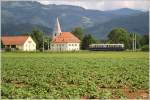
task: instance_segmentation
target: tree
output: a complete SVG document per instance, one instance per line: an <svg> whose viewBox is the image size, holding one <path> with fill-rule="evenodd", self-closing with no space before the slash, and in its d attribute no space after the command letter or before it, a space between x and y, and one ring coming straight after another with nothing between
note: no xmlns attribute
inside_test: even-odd
<svg viewBox="0 0 150 100"><path fill-rule="evenodd" d="M43 32L36 28L35 27L32 31L31 36L36 43L36 48L40 50L42 50L43 44L43 35L44 37Z"/></svg>
<svg viewBox="0 0 150 100"><path fill-rule="evenodd" d="M129 34L125 29L121 28L114 28L116 29L112 29L108 35L108 39L109 43L123 43L125 46L125 48L129 48L129 43L130 37L129 39Z"/></svg>
<svg viewBox="0 0 150 100"><path fill-rule="evenodd" d="M149 45L146 45L142 46L141 50L144 51L149 51Z"/></svg>
<svg viewBox="0 0 150 100"><path fill-rule="evenodd" d="M81 27L77 27L71 32L76 36L81 40L82 40L84 35L84 31Z"/></svg>
<svg viewBox="0 0 150 100"><path fill-rule="evenodd" d="M142 35L141 43L142 47L141 50L144 51L149 51L149 35L148 34L143 36Z"/></svg>
<svg viewBox="0 0 150 100"><path fill-rule="evenodd" d="M48 50L50 48L50 44L51 38L49 36L45 36L44 39L44 49Z"/></svg>
<svg viewBox="0 0 150 100"><path fill-rule="evenodd" d="M147 34L143 35L143 36L141 40L141 44L144 45L148 45L149 43L149 36L150 35Z"/></svg>
<svg viewBox="0 0 150 100"><path fill-rule="evenodd" d="M88 49L90 44L95 43L96 43L96 40L91 36L93 35L87 34L89 35L85 35L82 41L81 48L84 49Z"/></svg>
<svg viewBox="0 0 150 100"><path fill-rule="evenodd" d="M1 48L2 50L4 46L2 40L1 41Z"/></svg>

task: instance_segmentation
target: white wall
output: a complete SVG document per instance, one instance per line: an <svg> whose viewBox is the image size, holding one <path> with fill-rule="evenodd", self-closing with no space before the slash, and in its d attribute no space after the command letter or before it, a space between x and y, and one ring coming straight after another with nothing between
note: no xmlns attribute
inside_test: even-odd
<svg viewBox="0 0 150 100"><path fill-rule="evenodd" d="M68 51L76 51L80 50L80 44L78 43L67 43L67 47Z"/></svg>
<svg viewBox="0 0 150 100"><path fill-rule="evenodd" d="M18 50L23 50L23 45L16 45L16 48L20 49Z"/></svg>
<svg viewBox="0 0 150 100"><path fill-rule="evenodd" d="M25 42L23 45L23 49L21 50L26 51L35 51L36 49L36 44L32 39L30 36Z"/></svg>
<svg viewBox="0 0 150 100"><path fill-rule="evenodd" d="M76 51L80 50L80 43L51 43L51 51Z"/></svg>

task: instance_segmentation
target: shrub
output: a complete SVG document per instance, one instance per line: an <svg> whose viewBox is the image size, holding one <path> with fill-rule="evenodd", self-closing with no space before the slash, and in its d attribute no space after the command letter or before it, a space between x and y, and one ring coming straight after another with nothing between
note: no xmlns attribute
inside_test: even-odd
<svg viewBox="0 0 150 100"><path fill-rule="evenodd" d="M11 50L11 48L5 48L6 53L7 52L10 52Z"/></svg>
<svg viewBox="0 0 150 100"><path fill-rule="evenodd" d="M140 49L143 51L149 51L149 45L145 45Z"/></svg>

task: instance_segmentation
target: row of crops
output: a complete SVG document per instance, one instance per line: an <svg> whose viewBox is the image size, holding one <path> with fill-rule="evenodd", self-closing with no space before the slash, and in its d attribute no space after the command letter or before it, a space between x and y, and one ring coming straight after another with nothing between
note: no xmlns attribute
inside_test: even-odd
<svg viewBox="0 0 150 100"><path fill-rule="evenodd" d="M148 91L148 84L149 74L148 70L149 68L148 57L148 53L140 52L94 52L90 53L84 53L2 53L2 66L1 70L2 74L1 76L2 82L2 90L1 92L2 98L33 98L33 99L38 98L51 98L55 99L76 98L89 98L93 99L98 98L128 98L122 93L121 89L125 87L129 88L131 91L144 90ZM135 98L140 98L139 96Z"/></svg>

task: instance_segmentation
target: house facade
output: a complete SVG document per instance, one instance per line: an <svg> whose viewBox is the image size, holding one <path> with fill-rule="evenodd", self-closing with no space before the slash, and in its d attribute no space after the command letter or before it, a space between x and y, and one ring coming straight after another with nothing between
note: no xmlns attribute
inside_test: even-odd
<svg viewBox="0 0 150 100"><path fill-rule="evenodd" d="M58 18L57 19L54 29L51 43L49 44L51 44L50 47L51 51L76 51L80 50L80 40L74 35L70 32L62 32L60 26Z"/></svg>
<svg viewBox="0 0 150 100"><path fill-rule="evenodd" d="M36 49L36 44L30 36L2 36L1 39L3 46L4 49L11 48L9 49L14 50L29 51L35 51Z"/></svg>

